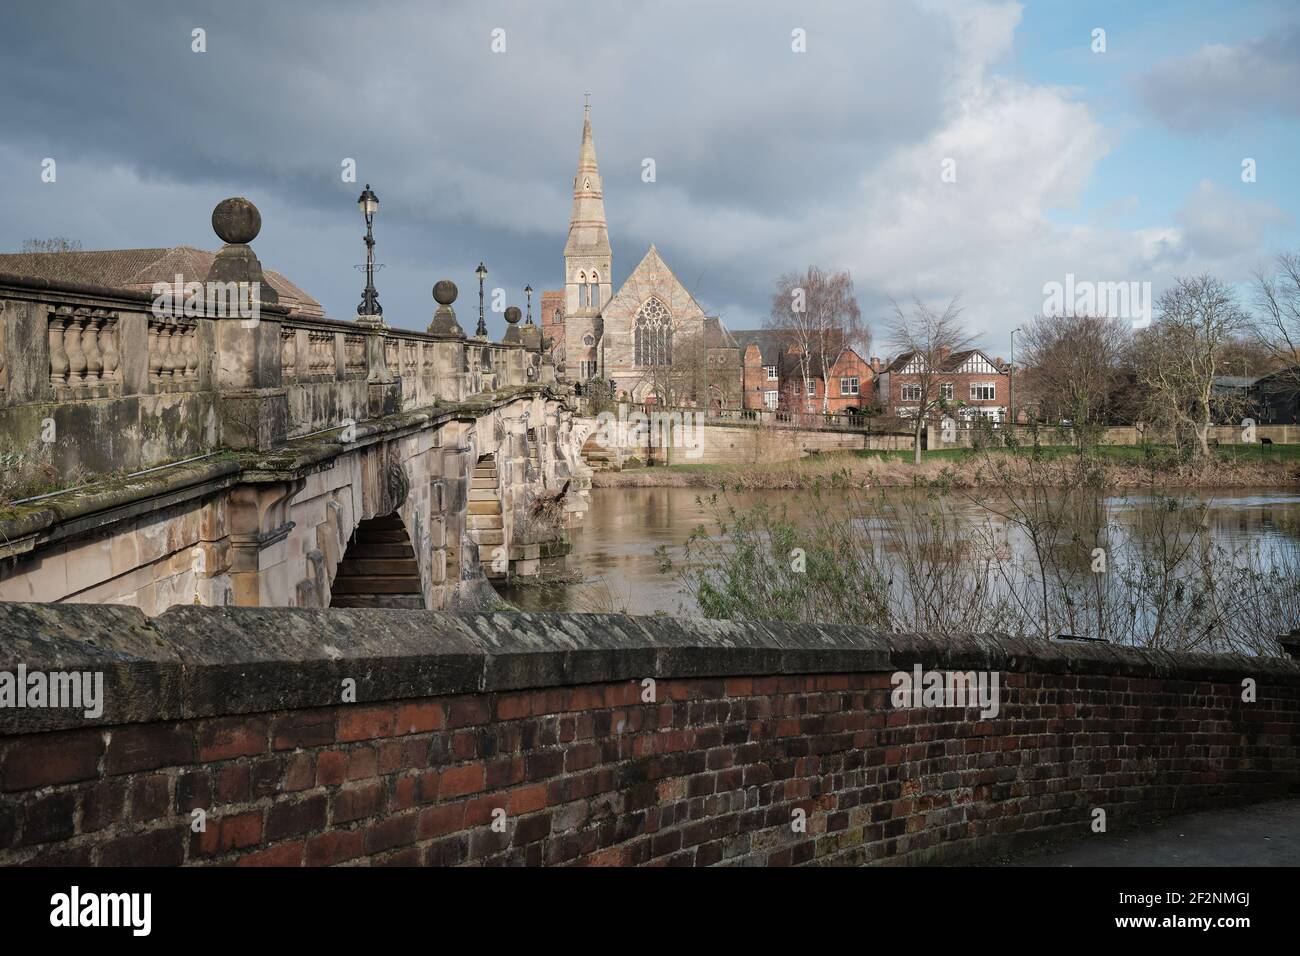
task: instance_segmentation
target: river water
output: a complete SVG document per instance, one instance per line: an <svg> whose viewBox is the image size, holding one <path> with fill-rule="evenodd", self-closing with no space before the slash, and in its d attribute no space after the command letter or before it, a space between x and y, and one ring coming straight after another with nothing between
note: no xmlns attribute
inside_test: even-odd
<svg viewBox="0 0 1300 956"><path fill-rule="evenodd" d="M709 492L691 488L593 488L589 511L582 525L571 532L573 548L568 561L571 581L561 584L501 588L504 598L524 610L537 611L603 612L694 614L699 612L675 572L663 573L658 549L666 548L670 556L680 555L683 542L701 524L711 529L719 506L709 503ZM1247 546L1265 551L1300 547L1300 494L1272 489L1232 489L1178 494L1207 503L1204 526L1209 540L1233 550ZM972 524L990 522L1001 529L1006 560L1019 560L1025 556L1028 542L975 501L955 496L944 502L955 516ZM1118 527L1139 536L1150 515L1160 504L1149 494L1135 493L1104 498L1102 503ZM809 500L798 492L749 491L719 496L719 504L743 510L763 503L775 509L787 503L796 522ZM905 496L919 493L899 489L888 494Z"/></svg>

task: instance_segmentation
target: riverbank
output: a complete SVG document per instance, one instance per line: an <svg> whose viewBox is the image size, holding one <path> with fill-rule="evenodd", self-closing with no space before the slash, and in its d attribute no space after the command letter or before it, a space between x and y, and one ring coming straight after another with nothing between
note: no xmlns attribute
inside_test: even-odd
<svg viewBox="0 0 1300 956"><path fill-rule="evenodd" d="M1030 480L1031 467L1021 455L999 450L948 449L925 452L920 466L913 464L911 452L843 452L823 454L796 461L724 465L687 464L597 472L593 477L593 487L633 487L738 488L758 490L796 490L822 486L866 489L907 487L940 482L956 487L1014 486ZM1102 447L1094 453L1108 488L1137 488L1154 484L1176 488L1300 488L1300 445L1260 445L1219 450L1213 460L1203 463L1179 462L1170 449L1123 446ZM1050 461L1046 469L1034 469L1032 481L1068 485L1078 481L1078 468L1071 449L1046 449Z"/></svg>

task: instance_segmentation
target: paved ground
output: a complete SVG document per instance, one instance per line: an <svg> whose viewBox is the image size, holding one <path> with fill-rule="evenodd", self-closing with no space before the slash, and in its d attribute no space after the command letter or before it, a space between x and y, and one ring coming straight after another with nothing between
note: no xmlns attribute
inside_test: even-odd
<svg viewBox="0 0 1300 956"><path fill-rule="evenodd" d="M1300 866L1300 798L1179 816L1142 830L1096 835L1047 849L1035 850L1001 861L1000 865L1021 866L1084 867L1165 866L1170 867L1216 866Z"/></svg>

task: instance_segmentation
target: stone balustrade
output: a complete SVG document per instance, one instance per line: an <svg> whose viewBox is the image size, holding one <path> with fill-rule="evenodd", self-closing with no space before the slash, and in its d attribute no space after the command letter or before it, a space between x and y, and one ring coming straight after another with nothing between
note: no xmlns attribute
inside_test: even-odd
<svg viewBox="0 0 1300 956"><path fill-rule="evenodd" d="M427 332L291 315L267 290L254 315L228 310L226 296L203 295L186 302L184 310L162 309L150 293L17 275L0 276L0 451L34 456L60 476L129 471L206 454L220 448L270 450L295 437L531 383L555 383L554 370L538 350L509 335L503 343L466 338L454 314L455 284L444 280L436 287L437 313ZM208 285L263 289L261 267L248 244L260 230L260 216L247 200L225 200L214 214L214 227L225 242L208 278Z"/></svg>

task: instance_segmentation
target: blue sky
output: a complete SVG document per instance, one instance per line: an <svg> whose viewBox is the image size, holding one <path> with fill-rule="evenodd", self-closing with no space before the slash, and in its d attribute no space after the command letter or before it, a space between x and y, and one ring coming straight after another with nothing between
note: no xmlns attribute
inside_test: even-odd
<svg viewBox="0 0 1300 956"><path fill-rule="evenodd" d="M865 317L880 329L893 300L962 298L968 324L991 348L1043 305L1043 285L1071 273L1082 280L1151 282L1157 291L1177 274L1208 271L1240 284L1279 251L1300 249L1295 156L1300 155L1300 11L1286 2L1098 2L971 0L759 0L575 0L565 3L387 0L363 6L343 0L195 3L178 0L16 0L0 9L0 180L6 184L0 248L14 250L24 239L64 234L93 249L187 244L216 248L207 217L222 197L247 195L264 214L257 254L320 299L332 317L351 318L361 294L362 226L354 201L367 180L382 199L376 226L380 297L391 325L422 329L432 316L431 284L444 276L459 283L462 325L474 325L474 267L483 260L511 303L559 283L585 91L589 91L618 282L653 243L703 305L736 329L761 326L777 275L811 265L851 270ZM39 182L42 158L59 160L57 184ZM1257 160L1258 182L1241 183L1242 158ZM357 159L358 183L341 181L340 161ZM491 52L490 32L506 29L507 52ZM193 28L207 30L207 52L191 51ZM644 158L656 159L657 182L640 180ZM1106 29L1106 53L1090 50L1095 27ZM806 30L806 52L791 50L793 28ZM956 182L940 182L940 166L955 162Z"/></svg>

